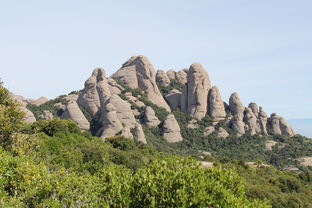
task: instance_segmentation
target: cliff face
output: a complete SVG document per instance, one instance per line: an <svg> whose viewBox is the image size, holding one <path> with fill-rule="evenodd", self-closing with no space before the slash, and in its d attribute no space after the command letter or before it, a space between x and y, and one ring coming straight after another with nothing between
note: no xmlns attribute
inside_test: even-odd
<svg viewBox="0 0 312 208"><path fill-rule="evenodd" d="M99 125L96 135L104 139L111 136L120 135L145 143L144 128L160 128L160 136L163 136L170 143L180 142L184 139L181 134L181 128L172 111L178 109L194 118L186 125L193 129L198 128L198 123L205 121L209 118L213 122L205 127L204 137L215 133L216 137L225 138L232 132L238 137L245 134L258 135L278 134L289 136L294 136L294 132L290 125L281 117L274 113L268 118L262 107L252 102L246 108L238 95L234 92L229 99L229 103L223 102L219 88L212 85L208 73L200 63L194 63L187 69L183 69L177 72L173 70L166 72L162 70L155 71L153 64L144 55L130 57L111 77L107 78L104 68L96 68L85 82L85 86L79 95L65 97L68 101L67 105L59 105L58 108L63 108L64 112L61 118L72 119L84 130L91 128L90 118ZM35 103L39 105L47 100L42 99ZM226 126L217 126L222 121ZM30 123L35 120L26 118ZM163 112L157 114L156 110ZM90 117L88 122L87 117Z"/></svg>

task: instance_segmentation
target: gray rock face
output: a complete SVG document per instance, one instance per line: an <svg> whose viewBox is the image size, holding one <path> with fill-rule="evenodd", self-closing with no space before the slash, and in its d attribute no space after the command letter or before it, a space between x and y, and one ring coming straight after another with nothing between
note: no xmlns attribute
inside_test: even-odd
<svg viewBox="0 0 312 208"><path fill-rule="evenodd" d="M250 103L249 103L248 107L249 107L257 118L258 118L259 110L257 109L259 109L257 104L253 102L252 102Z"/></svg>
<svg viewBox="0 0 312 208"><path fill-rule="evenodd" d="M103 131L100 137L104 139L108 137L114 136L122 131L123 129L122 123L120 122L118 118L116 109L114 105L110 103L108 103L103 110L104 115L103 118Z"/></svg>
<svg viewBox="0 0 312 208"><path fill-rule="evenodd" d="M280 123L280 119L277 115L276 113L272 113L269 119L269 124L270 128L274 134L282 135L281 134Z"/></svg>
<svg viewBox="0 0 312 208"><path fill-rule="evenodd" d="M131 105L127 102L123 100L118 96L116 95L112 95L109 99L105 105L106 105L110 104L114 106L114 109L116 112L118 120L126 127L129 127L130 129L135 128L135 125L136 121L131 109ZM104 113L102 113L102 120L105 121L105 111L107 111L108 110L104 108Z"/></svg>
<svg viewBox="0 0 312 208"><path fill-rule="evenodd" d="M187 105L187 112L193 117L199 120L200 120L206 115L207 111L207 104L208 92L211 87L211 85L209 77L207 73L201 64L197 63L193 63L190 67L187 78L187 96L185 96L187 102L186 107Z"/></svg>
<svg viewBox="0 0 312 208"><path fill-rule="evenodd" d="M147 106L145 110L144 117L144 123L149 127L154 127L159 125L160 123L159 119L157 118L153 109L149 106Z"/></svg>
<svg viewBox="0 0 312 208"><path fill-rule="evenodd" d="M136 135L135 138L138 142L142 142L143 144L147 144L147 142L145 138L144 132L141 125L137 122L135 126Z"/></svg>
<svg viewBox="0 0 312 208"><path fill-rule="evenodd" d="M241 136L244 134L245 134L245 123L243 121L243 117L244 117L243 113L239 113L235 115L234 115L230 122L231 128L236 131L236 136L240 137Z"/></svg>
<svg viewBox="0 0 312 208"><path fill-rule="evenodd" d="M27 123L32 123L36 122L36 119L32 112L26 108L27 104L27 103L26 99L21 96L12 94L11 92L10 94L11 98L20 105L19 107L21 111L25 114L24 117L24 121Z"/></svg>
<svg viewBox="0 0 312 208"><path fill-rule="evenodd" d="M188 83L187 82L187 73L185 71L181 70L179 71L175 74L176 78L178 81L179 82L182 84Z"/></svg>
<svg viewBox="0 0 312 208"><path fill-rule="evenodd" d="M169 92L169 93L165 98L165 99L168 103L172 110L173 109L180 108L181 106L181 94L182 94L179 90L175 89L174 89Z"/></svg>
<svg viewBox="0 0 312 208"><path fill-rule="evenodd" d="M175 71L171 69L172 70L168 70L166 73L169 79L171 80L175 80L176 78L176 72Z"/></svg>
<svg viewBox="0 0 312 208"><path fill-rule="evenodd" d="M233 93L230 97L229 101L230 109L230 110L233 115L243 113L245 109L237 93Z"/></svg>
<svg viewBox="0 0 312 208"><path fill-rule="evenodd" d="M48 110L44 110L42 117L43 115L43 119L48 120L52 120L54 118L53 114L49 111Z"/></svg>
<svg viewBox="0 0 312 208"><path fill-rule="evenodd" d="M251 108L246 108L245 113L244 119L249 129L251 135L254 135L260 132L260 129L257 124L257 118L254 114Z"/></svg>
<svg viewBox="0 0 312 208"><path fill-rule="evenodd" d="M295 135L295 133L291 127L286 121L283 117L280 117L280 121L279 121L281 132L284 135L289 136L291 137Z"/></svg>
<svg viewBox="0 0 312 208"><path fill-rule="evenodd" d="M182 112L187 113L187 108L188 102L187 98L188 94L188 89L187 85L185 85L181 94L181 99L180 103L181 105L181 110Z"/></svg>
<svg viewBox="0 0 312 208"><path fill-rule="evenodd" d="M24 117L24 121L27 123L32 123L36 122L36 119L33 113L24 106L20 106L20 110L25 113Z"/></svg>
<svg viewBox="0 0 312 208"><path fill-rule="evenodd" d="M82 130L89 130L90 126L90 124L80 109L77 103L73 101L72 101L68 103L64 112L61 117L63 119L69 119L75 121Z"/></svg>
<svg viewBox="0 0 312 208"><path fill-rule="evenodd" d="M148 59L144 56L135 56L130 58L127 62L123 64L122 68L117 71L112 77L124 81L130 87L135 88L139 88L143 90L146 94L149 100L158 106L164 108L169 112L171 111L170 107L167 104L162 96L156 83L156 74L153 66Z"/></svg>
<svg viewBox="0 0 312 208"><path fill-rule="evenodd" d="M95 116L95 115L99 110L102 104L109 98L111 94L108 85L105 72L104 69L100 68L96 68L93 72L91 77L87 79L85 83L85 87L83 91L80 95L77 101L78 104L89 112L91 116Z"/></svg>
<svg viewBox="0 0 312 208"><path fill-rule="evenodd" d="M217 135L218 138L227 138L229 135L227 131L223 128L219 128Z"/></svg>
<svg viewBox="0 0 312 208"><path fill-rule="evenodd" d="M208 126L210 127L206 127L204 131L204 136L208 136L212 134L215 130L216 129L212 126Z"/></svg>
<svg viewBox="0 0 312 208"><path fill-rule="evenodd" d="M39 106L47 102L49 100L45 97L40 97L40 98L31 102L30 103L34 105Z"/></svg>
<svg viewBox="0 0 312 208"><path fill-rule="evenodd" d="M163 129L163 136L169 144L170 143L174 143L182 141L183 139L181 135L180 127L179 127L178 123L175 118L173 114L169 114L164 122Z"/></svg>
<svg viewBox="0 0 312 208"><path fill-rule="evenodd" d="M112 94L117 95L121 93L124 89L124 88L117 84L117 83L114 79L110 78L107 79L108 83L108 86L111 93Z"/></svg>
<svg viewBox="0 0 312 208"><path fill-rule="evenodd" d="M161 84L165 86L168 86L170 84L170 80L166 73L167 72L165 72L162 70L158 70L156 74L156 81Z"/></svg>
<svg viewBox="0 0 312 208"><path fill-rule="evenodd" d="M262 107L260 107L260 109L258 119L259 126L261 130L264 135L268 135L267 128L267 114L264 112Z"/></svg>
<svg viewBox="0 0 312 208"><path fill-rule="evenodd" d="M224 120L226 116L226 114L223 101L221 97L221 95L217 86L213 86L209 91L208 101L209 113L210 117L212 117L214 121L217 121Z"/></svg>

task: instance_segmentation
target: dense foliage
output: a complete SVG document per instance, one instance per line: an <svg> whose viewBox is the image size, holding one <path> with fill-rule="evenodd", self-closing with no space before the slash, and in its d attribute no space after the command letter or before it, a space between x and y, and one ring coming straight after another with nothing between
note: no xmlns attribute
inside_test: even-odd
<svg viewBox="0 0 312 208"><path fill-rule="evenodd" d="M153 128L143 127L149 145L139 144L130 139L120 136L110 137L103 142L100 138L94 137L88 132L81 132L77 125L72 121L56 119L49 121L41 120L29 125L23 124L22 119L24 115L18 110L18 105L11 100L6 89L0 86L0 138L2 142L0 148L0 207L232 207L311 207L312 181L312 171L301 167L301 172L288 172L279 170L271 166L264 167L261 161L270 162L278 167L293 164L287 160L311 154L311 143L300 137L290 139L286 137L277 136L266 138L247 136L241 138L215 139L214 135L207 137L202 136L203 129L212 122L207 116L198 125L198 129L190 129L185 126L192 118L176 109L174 113L180 125L185 141L178 144L169 144L161 137L160 130L161 126ZM264 145L268 139L278 142L277 146L271 151L265 150ZM201 166L200 160L213 161L216 166L205 169ZM259 160L254 168L245 164L244 160L249 161ZM134 90L133 93L140 93L142 100L148 102L141 90ZM209 151L213 156L203 156L199 153L203 151ZM164 113L161 108L150 106L159 114ZM192 158L175 154L184 155L192 155ZM226 127L221 122L219 126Z"/></svg>

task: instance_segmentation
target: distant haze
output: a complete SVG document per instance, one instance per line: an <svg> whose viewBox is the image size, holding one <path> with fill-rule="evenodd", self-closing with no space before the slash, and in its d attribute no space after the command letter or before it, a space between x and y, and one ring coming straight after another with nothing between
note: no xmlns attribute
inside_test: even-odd
<svg viewBox="0 0 312 208"><path fill-rule="evenodd" d="M45 96L51 98L83 88L83 84L95 67L100 66L105 68L108 76L116 71L130 56L142 54L148 57L157 69L167 70L172 69L178 70L189 67L193 62L201 62L208 72L213 84L219 86L223 99L227 102L232 92L238 92L246 107L251 100L262 106L269 116L273 111L287 119L298 118L312 118L312 98L311 94L312 84L312 0L263 0L259 1L241 0L206 0L186 1L174 0L142 1L138 0L126 1L116 0L112 1L100 0L87 1L71 0L35 1L10 0L0 2L0 77L11 92L30 98Z"/></svg>
<svg viewBox="0 0 312 208"><path fill-rule="evenodd" d="M295 132L307 137L312 138L312 119L291 119L293 120L288 120L289 124L294 128Z"/></svg>

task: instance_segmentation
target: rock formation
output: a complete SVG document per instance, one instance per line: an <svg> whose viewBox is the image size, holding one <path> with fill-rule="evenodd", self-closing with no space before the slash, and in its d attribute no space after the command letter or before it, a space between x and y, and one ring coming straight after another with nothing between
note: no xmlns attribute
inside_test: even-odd
<svg viewBox="0 0 312 208"><path fill-rule="evenodd" d="M279 121L281 133L282 135L291 136L291 137L295 135L295 133L291 127L286 121L283 117L282 118L281 116Z"/></svg>
<svg viewBox="0 0 312 208"><path fill-rule="evenodd" d="M85 83L85 87L83 91L80 95L77 101L78 104L84 108L93 116L97 113L100 107L100 101L98 93L96 88L97 82L96 71L94 70L91 77L88 78Z"/></svg>
<svg viewBox="0 0 312 208"><path fill-rule="evenodd" d="M211 87L211 85L209 77L207 73L201 64L197 63L193 63L190 67L187 78L187 88L186 93L188 94L183 96L186 98L186 103L185 105L188 113L193 117L199 120L200 120L206 115L207 109L207 102L208 92Z"/></svg>
<svg viewBox="0 0 312 208"><path fill-rule="evenodd" d="M267 135L268 135L267 128L267 114L264 112L262 107L260 107L259 112L258 120L259 126L261 130L262 134Z"/></svg>
<svg viewBox="0 0 312 208"><path fill-rule="evenodd" d="M217 135L218 138L227 138L229 135L227 131L223 128L219 128Z"/></svg>
<svg viewBox="0 0 312 208"><path fill-rule="evenodd" d="M46 97L41 97L36 100L29 102L34 105L39 106L49 101L48 100Z"/></svg>
<svg viewBox="0 0 312 208"><path fill-rule="evenodd" d="M244 134L245 134L245 123L243 121L243 117L244 117L243 113L239 113L235 115L234 115L230 122L230 125L233 130L236 131L236 136L240 137L241 136Z"/></svg>
<svg viewBox="0 0 312 208"><path fill-rule="evenodd" d="M244 119L249 129L250 134L253 135L254 135L260 132L260 128L258 126L257 122L257 118L253 112L254 111L250 108L246 108L245 110L245 114Z"/></svg>
<svg viewBox="0 0 312 208"><path fill-rule="evenodd" d="M183 140L179 126L173 114L169 114L162 126L154 111L145 100L165 109L169 112L172 110L179 110L193 117L185 123L188 128L198 129L204 126L201 120L207 115L214 120L211 126L205 125L204 136L208 136L215 132L217 137L224 138L229 136L228 132L216 124L220 121L225 120L221 124L234 130L237 136L241 136L247 132L253 135L258 134L264 135L273 134L280 134L290 136L295 134L293 130L285 120L273 113L269 119L266 113L257 104L252 102L245 108L237 93L233 93L230 97L229 101L229 105L223 101L217 86L211 87L211 83L207 72L201 64L197 63L192 64L189 68L178 71L170 70L166 72L159 70L156 73L153 66L146 56L134 56L124 63L120 69L108 79L103 68L96 68L87 80L81 93L72 93L63 98L69 103L65 106L64 102L56 103L54 106L65 111L61 118L72 119L84 130L88 130L90 125L83 112L87 111L94 121L98 122L101 126L96 135L104 138L116 135L123 135L146 144L146 141L142 127L136 118L149 127L159 126L161 128L163 137L170 143L178 142ZM41 105L48 100L43 97L37 100L25 99L20 96L16 96L15 100L21 104L21 110L25 112L25 121L30 123L36 121L34 115L26 108L27 104ZM171 91L163 97L157 85L157 83ZM53 118L51 112L45 111L39 116L48 120ZM184 89L172 89L171 83L180 82ZM128 87L135 89L138 88L143 91L143 95L133 90L129 90ZM125 87L121 82L129 86Z"/></svg>
<svg viewBox="0 0 312 208"><path fill-rule="evenodd" d="M187 83L187 72L183 71L185 70L181 70L179 71L175 74L176 78L177 79L179 83L183 84Z"/></svg>
<svg viewBox="0 0 312 208"><path fill-rule="evenodd" d="M26 108L27 104L28 104L26 100L26 99L21 96L12 94L11 92L10 95L12 99L13 100L20 105L19 106L19 107L21 111L25 114L24 117L24 121L27 123L31 123L36 122L36 119L34 115L31 111Z"/></svg>
<svg viewBox="0 0 312 208"><path fill-rule="evenodd" d="M117 95L121 93L124 89L123 87L122 87L118 84L117 83L114 79L110 78L107 79L108 83L108 86L111 93L112 94Z"/></svg>
<svg viewBox="0 0 312 208"><path fill-rule="evenodd" d="M104 139L108 137L114 136L122 131L123 127L121 122L120 122L118 118L116 109L114 105L110 103L108 103L103 110L104 115L103 118L102 122L103 126L101 135L100 137Z"/></svg>
<svg viewBox="0 0 312 208"><path fill-rule="evenodd" d="M136 133L135 139L139 142L144 143L142 144L147 144L147 142L145 138L144 132L141 125L137 122L135 125L135 129Z"/></svg>
<svg viewBox="0 0 312 208"><path fill-rule="evenodd" d="M272 129L273 134L279 134L279 135L281 134L280 123L280 119L277 115L276 113L272 113L269 119L269 124L271 131Z"/></svg>
<svg viewBox="0 0 312 208"><path fill-rule="evenodd" d="M131 105L127 102L123 100L118 96L116 95L112 95L107 102L108 103L104 105L106 105L110 104L114 106L114 111L115 109L118 120L126 127L128 127L131 129L135 127L136 120L131 110ZM106 119L105 116L105 111L107 111L108 110L104 108L104 112L101 117L103 121Z"/></svg>
<svg viewBox="0 0 312 208"><path fill-rule="evenodd" d="M125 82L129 87L134 88L139 88L143 90L146 94L149 100L158 106L164 108L169 112L171 111L170 107L167 104L162 96L156 83L156 74L153 66L148 59L144 56L134 56L130 58L127 62L122 65L122 68L112 75L112 77L120 80Z"/></svg>
<svg viewBox="0 0 312 208"><path fill-rule="evenodd" d="M181 106L181 94L182 94L179 90L175 89L174 89L172 90L171 90L165 98L165 99L168 103L172 110L173 109L180 108Z"/></svg>
<svg viewBox="0 0 312 208"><path fill-rule="evenodd" d="M66 106L66 108L64 112L61 117L63 119L69 119L75 121L82 130L89 130L90 126L90 124L80 109L77 103L73 101L70 101Z"/></svg>
<svg viewBox="0 0 312 208"><path fill-rule="evenodd" d="M175 118L173 114L169 114L164 122L163 127L163 136L169 144L170 143L174 143L182 141L183 139L181 135L180 128L178 123Z"/></svg>
<svg viewBox="0 0 312 208"><path fill-rule="evenodd" d="M157 118L153 109L149 106L147 106L145 110L144 117L144 123L149 127L154 127L159 125L160 123L159 119Z"/></svg>
<svg viewBox="0 0 312 208"><path fill-rule="evenodd" d="M162 70L158 70L156 74L156 81L162 85L167 86L170 84L170 80L166 73L167 72L165 72Z"/></svg>
<svg viewBox="0 0 312 208"><path fill-rule="evenodd" d="M258 113L259 115L258 109L259 109L257 104L253 102L249 103L248 107L252 110L253 114L258 118Z"/></svg>
<svg viewBox="0 0 312 208"><path fill-rule="evenodd" d="M223 101L222 100L221 95L219 91L218 87L214 86L209 90L208 101L208 106L210 118L211 116L215 122L216 121L224 120L226 116L226 114Z"/></svg>
<svg viewBox="0 0 312 208"><path fill-rule="evenodd" d="M208 136L212 134L215 130L216 129L212 126L208 126L210 127L206 127L204 131L204 136Z"/></svg>
<svg viewBox="0 0 312 208"><path fill-rule="evenodd" d="M176 72L175 71L171 69L172 70L168 70L166 73L169 79L171 80L175 80L176 78Z"/></svg>
<svg viewBox="0 0 312 208"><path fill-rule="evenodd" d="M231 113L234 115L243 113L245 109L237 93L233 93L230 97L229 101L230 109Z"/></svg>

